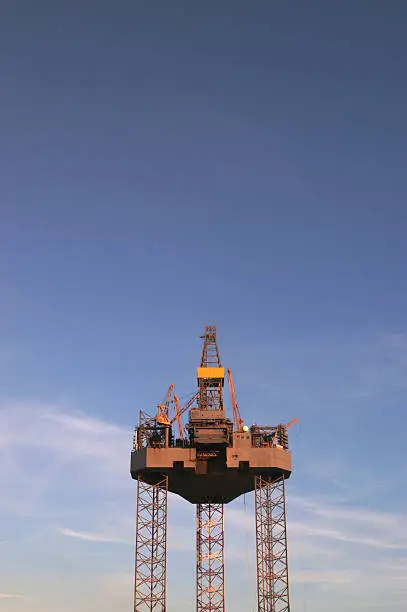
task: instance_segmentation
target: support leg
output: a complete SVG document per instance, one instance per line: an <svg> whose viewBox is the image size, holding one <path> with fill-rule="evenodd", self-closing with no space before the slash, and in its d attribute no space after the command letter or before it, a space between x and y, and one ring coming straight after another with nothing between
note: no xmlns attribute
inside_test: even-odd
<svg viewBox="0 0 407 612"><path fill-rule="evenodd" d="M166 477L155 485L146 484L139 476L137 492L136 541L135 578L134 612L166 612L166 559L167 537L167 501L168 481Z"/></svg>
<svg viewBox="0 0 407 612"><path fill-rule="evenodd" d="M288 577L285 489L284 478L274 481L255 476L256 542L257 560L258 612L290 612Z"/></svg>
<svg viewBox="0 0 407 612"><path fill-rule="evenodd" d="M208 504L197 504L197 523L196 527L197 549L197 565L196 612L224 612L225 608L224 597L224 525L223 504Z"/></svg>

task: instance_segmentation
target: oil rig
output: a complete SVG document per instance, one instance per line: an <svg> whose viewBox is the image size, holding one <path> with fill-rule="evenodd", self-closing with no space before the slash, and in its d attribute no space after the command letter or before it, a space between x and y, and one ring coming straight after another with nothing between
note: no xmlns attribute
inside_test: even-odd
<svg viewBox="0 0 407 612"><path fill-rule="evenodd" d="M131 477L138 481L137 494L135 575L134 612L166 612L167 510L168 491L175 493L196 506L196 612L225 612L224 551L224 505L248 492L255 491L255 510L258 612L290 612L287 550L285 482L291 473L291 454L288 448L287 430L297 419L286 425L244 425L239 412L231 370L226 370L233 412L233 419L227 418L223 397L225 370L221 363L214 326L205 326L201 361L197 371L197 390L183 406L174 391L174 384L170 385L164 402L158 405L156 415L149 416L141 410L139 424L136 428L131 456ZM188 415L188 421L184 427L183 415Z"/></svg>

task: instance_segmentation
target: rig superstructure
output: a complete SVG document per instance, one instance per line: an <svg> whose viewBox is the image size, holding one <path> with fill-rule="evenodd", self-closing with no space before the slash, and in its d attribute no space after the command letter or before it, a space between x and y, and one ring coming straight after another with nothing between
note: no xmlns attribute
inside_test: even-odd
<svg viewBox="0 0 407 612"><path fill-rule="evenodd" d="M198 389L182 408L171 384L163 403L158 405L156 415L151 417L140 411L140 424L136 427L131 458L131 476L138 481L136 535L135 589L134 612L166 612L166 600L167 492L172 492L195 504L197 511L196 534L197 565L196 586L196 612L225 612L224 565L224 505L245 493L255 490L258 612L286 612L290 610L288 576L285 498L285 480L291 475L291 454L288 448L287 430L297 419L287 425L267 426L245 426L239 412L231 370L226 370L233 411L233 420L227 417L223 397L225 370L221 363L214 326L207 326L204 333L201 361L197 371ZM188 414L188 421L185 427L182 419L183 414Z"/></svg>

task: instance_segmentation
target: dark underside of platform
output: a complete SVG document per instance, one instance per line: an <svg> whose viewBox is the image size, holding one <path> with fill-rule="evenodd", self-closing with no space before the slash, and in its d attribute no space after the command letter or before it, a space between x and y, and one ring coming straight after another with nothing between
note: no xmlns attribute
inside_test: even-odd
<svg viewBox="0 0 407 612"><path fill-rule="evenodd" d="M168 490L182 497L191 503L228 503L243 494L254 490L254 476L261 476L275 480L283 476L288 479L291 473L278 468L244 469L226 469L220 473L198 474L192 469L149 469L130 473L135 480L140 475L144 481L150 484L157 484L164 476L168 476Z"/></svg>

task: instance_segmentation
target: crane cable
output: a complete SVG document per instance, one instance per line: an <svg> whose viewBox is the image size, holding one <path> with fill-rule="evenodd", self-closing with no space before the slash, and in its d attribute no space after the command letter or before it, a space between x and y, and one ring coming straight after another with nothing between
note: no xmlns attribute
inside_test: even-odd
<svg viewBox="0 0 407 612"><path fill-rule="evenodd" d="M246 541L246 547L247 561L249 572L249 583L250 597L252 608L252 612L256 612L255 600L253 590L252 574L251 565L250 545L249 540L249 520L247 514L246 498L246 494L244 494L243 497L244 510Z"/></svg>

